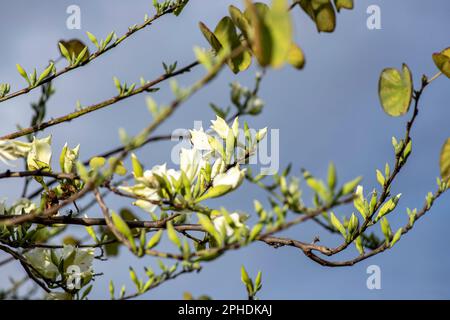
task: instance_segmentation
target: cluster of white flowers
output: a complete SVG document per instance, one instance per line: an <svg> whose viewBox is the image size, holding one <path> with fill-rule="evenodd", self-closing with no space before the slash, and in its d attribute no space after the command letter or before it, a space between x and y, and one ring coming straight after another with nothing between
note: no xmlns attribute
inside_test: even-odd
<svg viewBox="0 0 450 320"><path fill-rule="evenodd" d="M224 119L218 117L212 123L211 129L219 138L205 132L202 128L198 130L190 130L192 149L183 148L180 153L180 161L179 170L168 169L166 164L154 166L151 170L137 173L134 169L136 184L132 186L124 186L118 187L123 191L139 198L134 204L148 212L153 213L162 200L171 200L171 204L182 204L190 201L199 202L206 199L223 195L239 187L245 177L245 169L241 169L239 163L242 157L251 150L245 148L245 143L239 142L239 121L236 117L230 127ZM259 142L265 135L267 130L263 129L257 132L255 140ZM137 163L137 159L134 154L133 158ZM256 147L256 142L252 147Z"/></svg>
<svg viewBox="0 0 450 320"><path fill-rule="evenodd" d="M78 248L70 245L66 245L61 249L56 249L36 248L29 251L24 254L29 263L44 277L48 280L54 281L71 279L71 277L78 277L82 284L89 282L92 277L93 273L92 265L94 257L94 249ZM76 270L76 274L72 272Z"/></svg>
<svg viewBox="0 0 450 320"><path fill-rule="evenodd" d="M5 201L6 200L0 201L0 215L17 215L28 214L37 209L37 205L30 200L25 198L21 198L23 199L18 199L11 207L7 208Z"/></svg>
<svg viewBox="0 0 450 320"><path fill-rule="evenodd" d="M27 168L29 170L51 170L52 149L51 148L52 137L50 136L38 140L35 136L32 142L27 142L11 140L0 140L0 161L4 162L5 164L10 165L9 161L13 161L22 158L26 158ZM80 146L78 145L73 149L69 149L66 142L63 148L60 158L60 165L63 173L73 173L76 167L75 164L78 158L79 150Z"/></svg>

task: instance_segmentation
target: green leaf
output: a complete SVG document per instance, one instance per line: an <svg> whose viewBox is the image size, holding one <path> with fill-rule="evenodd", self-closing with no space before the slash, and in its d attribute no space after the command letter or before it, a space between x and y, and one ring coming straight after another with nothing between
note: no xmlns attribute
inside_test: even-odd
<svg viewBox="0 0 450 320"><path fill-rule="evenodd" d="M176 231L173 226L171 221L169 221L166 226L167 228L167 233L170 241L176 245L177 247L181 249L182 245L180 239L179 239Z"/></svg>
<svg viewBox="0 0 450 320"><path fill-rule="evenodd" d="M337 182L337 177L336 170L335 166L333 162L330 162L328 169L328 185L330 190L334 190Z"/></svg>
<svg viewBox="0 0 450 320"><path fill-rule="evenodd" d="M90 237L94 240L95 243L99 242L98 241L98 239L94 229L93 226L86 226L85 228Z"/></svg>
<svg viewBox="0 0 450 320"><path fill-rule="evenodd" d="M65 46L65 42L62 41L58 43L59 49L62 56L66 58L67 61L71 62L71 57L68 50Z"/></svg>
<svg viewBox="0 0 450 320"><path fill-rule="evenodd" d="M375 221L377 221L381 218L387 214L391 212L395 209L400 198L401 194L396 195L398 196L393 197L383 204L383 205L380 209L378 214L375 219Z"/></svg>
<svg viewBox="0 0 450 320"><path fill-rule="evenodd" d="M199 22L199 27L204 36L208 42L212 47L215 52L219 52L222 48L222 46L218 39L217 38L203 22Z"/></svg>
<svg viewBox="0 0 450 320"><path fill-rule="evenodd" d="M43 80L49 75L52 70L54 66L54 64L52 61L49 66L43 71L38 80L38 84L39 83Z"/></svg>
<svg viewBox="0 0 450 320"><path fill-rule="evenodd" d="M97 38L91 33L88 30L86 33L91 42L98 48L99 46Z"/></svg>
<svg viewBox="0 0 450 320"><path fill-rule="evenodd" d="M248 274L244 266L241 266L241 279L242 283L246 285L248 287L253 288L253 283Z"/></svg>
<svg viewBox="0 0 450 320"><path fill-rule="evenodd" d="M90 167L95 170L96 169L98 169L104 166L106 162L106 159L102 157L94 157L90 159L89 164Z"/></svg>
<svg viewBox="0 0 450 320"><path fill-rule="evenodd" d="M258 237L262 230L265 224L259 223L255 225L250 232L249 238L249 242L251 242L255 240Z"/></svg>
<svg viewBox="0 0 450 320"><path fill-rule="evenodd" d="M147 249L151 249L156 246L160 242L163 232L163 230L160 230L157 232L151 237L146 246Z"/></svg>
<svg viewBox="0 0 450 320"><path fill-rule="evenodd" d="M335 6L338 12L340 12L341 9L346 9L350 10L353 9L354 5L353 0L334 0Z"/></svg>
<svg viewBox="0 0 450 320"><path fill-rule="evenodd" d="M80 59L80 61L84 61L88 60L90 55L86 45L81 41L77 39L72 39L67 41L61 40L59 43L60 53L69 61L74 63L78 56L79 57L82 52L86 49L85 54Z"/></svg>
<svg viewBox="0 0 450 320"><path fill-rule="evenodd" d="M240 46L241 42L236 32L236 29L233 22L231 18L226 16L220 20L218 24L215 29L214 34L221 45L222 48L225 48L231 52ZM246 51L245 51L233 58L228 62L229 67L235 74L241 71L245 70L250 66L251 62L251 55Z"/></svg>
<svg viewBox="0 0 450 320"><path fill-rule="evenodd" d="M114 225L120 233L124 235L130 242L134 243L133 235L132 234L131 230L127 224L117 213L113 212L112 211L111 217L112 215L112 220Z"/></svg>
<svg viewBox="0 0 450 320"><path fill-rule="evenodd" d="M262 273L260 270L257 274L256 278L255 279L255 283L254 288L255 286L255 291L259 291L262 287Z"/></svg>
<svg viewBox="0 0 450 320"><path fill-rule="evenodd" d="M196 204L197 203L206 200L206 199L219 197L226 194L227 193L232 190L232 186L228 185L218 185L214 187L211 187L205 194L195 199Z"/></svg>
<svg viewBox="0 0 450 320"><path fill-rule="evenodd" d="M202 214L198 214L198 219L201 226L215 239L218 244L220 244L222 243L222 239L208 216Z"/></svg>
<svg viewBox="0 0 450 320"><path fill-rule="evenodd" d="M297 44L292 43L287 56L287 62L297 69L303 69L303 68L305 64L305 57L303 52L301 48L296 45Z"/></svg>
<svg viewBox="0 0 450 320"><path fill-rule="evenodd" d="M82 60L86 60L85 57L86 54L88 49L89 48L85 47L84 48L78 55L75 61L75 65L79 64Z"/></svg>
<svg viewBox="0 0 450 320"><path fill-rule="evenodd" d="M242 33L245 39L249 40L251 31L249 22L242 12L239 9L232 5L230 5L229 8L230 17L235 25Z"/></svg>
<svg viewBox="0 0 450 320"><path fill-rule="evenodd" d="M140 287L140 283L135 271L134 270L132 267L129 267L129 270L130 278L132 281L136 286L139 292Z"/></svg>
<svg viewBox="0 0 450 320"><path fill-rule="evenodd" d="M324 200L327 201L329 200L329 193L323 181L314 178L308 171L303 171L304 178L308 186Z"/></svg>
<svg viewBox="0 0 450 320"><path fill-rule="evenodd" d="M265 19L271 35L272 45L271 43L270 65L275 68L282 66L286 60L292 47L292 24L290 14L288 9L289 5L287 0L273 0L272 5Z"/></svg>
<svg viewBox="0 0 450 320"><path fill-rule="evenodd" d="M281 67L286 61L292 45L292 23L288 7L288 0L273 0L270 8L266 5L262 3L255 3L254 5L248 2L247 8L244 14L250 22L253 29L252 48L255 55L260 65L264 67L269 65L274 68Z"/></svg>
<svg viewBox="0 0 450 320"><path fill-rule="evenodd" d="M127 171L127 170L124 166L122 161L118 161L118 159L114 157L112 157L108 159L109 165L112 167L110 168L114 167L114 173L118 175L122 176L126 175Z"/></svg>
<svg viewBox="0 0 450 320"><path fill-rule="evenodd" d="M450 47L445 49L439 53L434 53L432 57L435 64L440 71L449 78L450 78Z"/></svg>
<svg viewBox="0 0 450 320"><path fill-rule="evenodd" d="M250 1L246 1L246 9L244 15L249 22L252 29L251 38L247 40L251 44L253 53L261 66L266 66L270 64L270 57L271 51L272 41L269 29L264 21L265 16L269 10L269 8L266 4L262 3L253 3Z"/></svg>
<svg viewBox="0 0 450 320"><path fill-rule="evenodd" d="M390 248L392 248L395 244L401 237L403 229L401 228L400 227L394 235L392 240L390 244Z"/></svg>
<svg viewBox="0 0 450 320"><path fill-rule="evenodd" d="M137 157L134 153L131 156L133 172L135 177L138 178L143 176L143 170L142 166Z"/></svg>
<svg viewBox="0 0 450 320"><path fill-rule="evenodd" d="M364 249L362 241L362 237L360 236L358 236L355 240L355 244L356 248L361 256L362 255L364 254Z"/></svg>
<svg viewBox="0 0 450 320"><path fill-rule="evenodd" d="M383 187L385 183L385 178L380 170L377 169L376 172L376 177L379 184Z"/></svg>
<svg viewBox="0 0 450 320"><path fill-rule="evenodd" d="M379 81L379 97L383 109L388 115L396 117L404 114L408 112L411 103L413 91L413 84L412 75L407 65L403 64L401 71L393 68L387 68L382 71Z"/></svg>
<svg viewBox="0 0 450 320"><path fill-rule="evenodd" d="M93 285L91 285L87 287L82 294L80 300L82 300L86 298L89 294L91 291L93 287Z"/></svg>
<svg viewBox="0 0 450 320"><path fill-rule="evenodd" d="M362 178L363 177L357 177L351 181L344 184L342 188L342 195L346 195L352 193L354 190L358 185L361 182Z"/></svg>
<svg viewBox="0 0 450 320"><path fill-rule="evenodd" d="M330 214L330 220L335 229L339 231L345 239L347 236L347 235L346 231L344 227L340 221L334 214L332 211Z"/></svg>
<svg viewBox="0 0 450 320"><path fill-rule="evenodd" d="M336 15L333 6L329 0L300 0L299 3L301 7L310 17L316 24L317 30L320 32L334 32L336 25Z"/></svg>
<svg viewBox="0 0 450 320"><path fill-rule="evenodd" d="M382 232L385 237L387 244L389 240L390 242L390 240L392 233L390 225L387 219L385 218L383 218L380 223L380 225Z"/></svg>
<svg viewBox="0 0 450 320"><path fill-rule="evenodd" d="M113 284L112 280L110 280L109 285L109 291L111 299L114 299L115 294L115 290L114 283Z"/></svg>
<svg viewBox="0 0 450 320"><path fill-rule="evenodd" d="M20 64L16 64L16 67L20 75L26 80L29 85L31 85L30 79L29 78L25 70L24 70Z"/></svg>
<svg viewBox="0 0 450 320"><path fill-rule="evenodd" d="M442 179L446 182L450 182L450 138L448 138L444 144L441 151L440 158L440 170Z"/></svg>

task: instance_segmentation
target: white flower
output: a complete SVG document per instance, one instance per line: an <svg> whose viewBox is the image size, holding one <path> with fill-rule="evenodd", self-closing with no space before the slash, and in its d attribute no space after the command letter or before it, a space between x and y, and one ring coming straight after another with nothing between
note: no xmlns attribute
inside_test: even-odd
<svg viewBox="0 0 450 320"><path fill-rule="evenodd" d="M26 142L6 140L0 140L0 161L1 161L8 165L12 165L7 161L13 161L26 156L29 151L31 147L31 144Z"/></svg>
<svg viewBox="0 0 450 320"><path fill-rule="evenodd" d="M267 133L267 127L266 127L262 129L261 129L257 132L255 137L257 142L261 141L262 140L263 140Z"/></svg>
<svg viewBox="0 0 450 320"><path fill-rule="evenodd" d="M70 245L68 246L65 245L62 249L53 249L35 248L25 253L25 257L34 268L43 276L54 281L61 275L57 266L52 259L52 254L51 250L54 250L53 254L57 261L64 261L64 265L66 268L64 276L68 276L70 270L66 270L70 266L75 266L79 268L79 276L84 279L92 276L93 271L92 266L94 255L94 249L84 249L76 248Z"/></svg>
<svg viewBox="0 0 450 320"><path fill-rule="evenodd" d="M38 209L37 208L36 204L29 200L29 199L24 198L18 200L14 203L10 209L10 214L15 215L29 214L30 213L34 210Z"/></svg>
<svg viewBox="0 0 450 320"><path fill-rule="evenodd" d="M238 165L231 168L227 171L216 176L213 181L213 186L215 187L221 185L226 185L231 186L232 190L238 187L242 182L244 178L245 174L245 170L240 170Z"/></svg>
<svg viewBox="0 0 450 320"><path fill-rule="evenodd" d="M73 149L68 148L67 142L63 148L60 158L60 164L62 172L67 173L72 173L79 155L79 151L80 145L78 145Z"/></svg>
<svg viewBox="0 0 450 320"><path fill-rule="evenodd" d="M211 128L223 139L227 139L230 128L226 122L225 120L218 116L215 117L217 117L216 120L212 120L211 122L212 124Z"/></svg>
<svg viewBox="0 0 450 320"><path fill-rule="evenodd" d="M29 251L24 254L29 263L43 276L48 279L54 280L58 277L59 273L58 268L51 261L50 250L42 248L36 248Z"/></svg>
<svg viewBox="0 0 450 320"><path fill-rule="evenodd" d="M52 156L51 147L51 135L46 138L42 139L36 139L36 137L33 138L33 142L31 144L31 149L28 154L27 158L27 162L28 170L37 170L45 168L50 168L51 154Z"/></svg>
<svg viewBox="0 0 450 320"><path fill-rule="evenodd" d="M209 151L212 149L208 141L209 136L203 131L203 127L198 130L190 130L191 138L191 142L194 148L198 150L205 151Z"/></svg>
<svg viewBox="0 0 450 320"><path fill-rule="evenodd" d="M83 278L92 275L92 265L94 257L94 249L79 248L75 248L74 246L69 245L65 245L62 251L62 256L63 260L67 260L73 255L75 255L72 262L69 264L72 266L76 266L80 268L80 276Z"/></svg>
<svg viewBox="0 0 450 320"><path fill-rule="evenodd" d="M234 231L226 222L226 220L224 216L220 216L218 217L213 219L213 223L216 230L220 233L225 229L226 236L230 237L231 236L233 235ZM229 215L235 227L240 228L244 226L245 225L240 222L240 217L238 213L233 213Z"/></svg>
<svg viewBox="0 0 450 320"><path fill-rule="evenodd" d="M359 185L358 185L355 191L355 195L361 198L362 199L364 199L363 188L363 186Z"/></svg>
<svg viewBox="0 0 450 320"><path fill-rule="evenodd" d="M145 211L150 213L154 212L157 207L158 206L151 202L155 202L160 201L160 198L158 194L158 190L155 188L151 188L142 183L140 183L133 186L119 186L120 190L133 195L149 200L149 201L144 200L140 199L134 202L133 204L139 207Z"/></svg>
<svg viewBox="0 0 450 320"><path fill-rule="evenodd" d="M180 154L180 168L186 175L189 181L193 181L196 176L197 176L202 164L204 163L202 156L198 150L194 148L189 150L189 149L182 148Z"/></svg>
<svg viewBox="0 0 450 320"><path fill-rule="evenodd" d="M150 200L150 201L142 200L138 200L133 203L136 206L149 213L153 213L156 210L157 206L157 205L151 202L149 202L153 199L147 199ZM158 198L159 200L159 195ZM156 195L157 197L157 194Z"/></svg>

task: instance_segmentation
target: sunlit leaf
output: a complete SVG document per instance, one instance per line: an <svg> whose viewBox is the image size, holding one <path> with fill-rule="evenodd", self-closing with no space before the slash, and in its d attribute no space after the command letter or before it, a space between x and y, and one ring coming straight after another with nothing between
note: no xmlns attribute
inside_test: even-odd
<svg viewBox="0 0 450 320"><path fill-rule="evenodd" d="M379 97L383 109L389 116L400 116L408 112L411 103L413 91L413 82L410 70L406 64L403 64L401 72L394 68L387 68L382 71L379 81Z"/></svg>
<svg viewBox="0 0 450 320"><path fill-rule="evenodd" d="M297 44L292 43L288 53L287 60L289 64L298 69L302 69L304 67L305 63L305 57L301 48L296 45Z"/></svg>
<svg viewBox="0 0 450 320"><path fill-rule="evenodd" d="M444 181L450 182L450 138L448 138L444 145L443 145L440 157L440 165L441 177L442 177Z"/></svg>
<svg viewBox="0 0 450 320"><path fill-rule="evenodd" d="M450 47L445 49L439 53L434 53L433 56L433 60L436 65L441 72L445 75L450 78Z"/></svg>
<svg viewBox="0 0 450 320"><path fill-rule="evenodd" d="M336 15L333 6L329 0L300 0L299 3L301 7L310 17L316 24L317 30L320 32L334 32L336 25Z"/></svg>
<svg viewBox="0 0 450 320"><path fill-rule="evenodd" d="M67 49L69 57L73 57L77 58L86 48L86 53L80 59L80 61L86 61L89 57L89 50L88 50L86 45L81 41L77 39L72 39L67 41L63 40L62 40L58 43L60 43ZM59 46L60 51L63 56L67 56L63 53L63 50L61 46Z"/></svg>
<svg viewBox="0 0 450 320"><path fill-rule="evenodd" d="M235 26L231 18L226 16L220 20L218 24L215 29L214 34L221 45L221 47L228 49L231 53L241 45ZM250 66L251 60L251 56L249 52L245 51L229 60L228 64L233 72L237 73L246 69Z"/></svg>
<svg viewBox="0 0 450 320"><path fill-rule="evenodd" d="M336 8L339 13L341 9L349 9L349 10L353 9L354 5L353 0L334 0L334 3Z"/></svg>

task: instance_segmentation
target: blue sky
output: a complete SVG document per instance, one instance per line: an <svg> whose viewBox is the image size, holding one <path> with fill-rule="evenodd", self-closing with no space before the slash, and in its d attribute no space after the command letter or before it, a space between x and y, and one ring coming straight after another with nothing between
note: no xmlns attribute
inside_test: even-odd
<svg viewBox="0 0 450 320"><path fill-rule="evenodd" d="M376 186L375 170L392 161L391 136L403 136L406 118L390 118L382 110L378 102L377 87L379 74L384 67L400 67L403 62L408 63L417 86L423 73L431 77L437 72L430 55L450 45L448 36L450 3L444 0L422 1L398 0L394 1L360 0L353 11L343 11L338 17L337 30L332 34L318 34L309 18L298 9L293 12L296 40L306 53L307 66L300 72L287 67L277 71L269 71L261 86L261 96L267 105L260 117L248 119L251 126L280 129L280 160L282 168L292 161L295 174L303 167L318 176L325 177L328 163L334 161L341 182L359 175L364 175L363 185L367 191ZM229 253L215 262L207 264L201 273L186 276L162 286L144 297L151 299L181 298L184 291L191 291L193 295L208 294L215 298L245 298L245 291L240 281L240 267L243 263L252 275L262 269L263 275L262 299L377 299L408 298L441 299L450 297L449 261L447 232L450 221L450 199L447 194L437 203L432 211L393 249L350 268L331 269L319 266L291 247L275 249L262 244ZM151 80L162 72L161 61L171 62L176 60L182 66L194 60L193 45L207 46L198 28L198 21L202 21L212 28L222 16L226 15L228 4L242 5L240 1L222 0L212 1L192 0L181 16L164 18L89 65L53 81L58 92L48 105L48 117L55 117L73 111L77 100L86 105L101 101L116 94L111 77L116 76L129 83L137 81L141 75ZM150 0L45 1L35 2L20 0L2 5L0 36L2 40L0 82L9 82L13 89L24 86L14 64L19 63L28 70L36 66L43 67L49 59L58 57L57 40L79 38L86 39L85 32L89 31L101 37L114 30L121 35L131 25L142 21L144 14L152 11ZM441 146L449 134L449 116L450 80L440 77L426 91L421 102L421 111L413 133L413 154L392 189L403 194L396 213L390 219L395 228L406 222L406 207L421 207L427 192L435 189L435 180L439 173L438 158ZM116 146L119 142L117 129L122 126L132 135L151 120L145 105L144 96L140 95L78 120L44 131L53 135L54 150L60 150L66 141L71 145L81 144L81 155L83 159ZM237 80L250 87L257 69L253 67L237 77L227 70L209 86L186 103L157 133L169 133L176 128L191 128L196 120L205 124L215 117L207 105L211 102L224 106L228 104L228 83ZM143 266L156 264L152 258L137 259L124 254L108 262L96 262L94 270L106 274L97 280L92 298L106 297L108 280L130 285L127 268L131 265L141 272ZM29 103L38 99L38 90L28 95L1 104L0 109L2 135L13 131L17 123L28 124L30 116ZM231 210L240 210L252 213L254 198L264 198L264 194L251 185L243 185L240 191L226 197L220 204ZM171 142L152 144L138 154L148 166L170 161ZM310 223L287 233L308 242L318 234L324 243L335 244L338 240ZM81 30L69 30L65 27L66 9L72 3L81 7ZM373 264L380 266L382 274L382 290L366 289L366 268ZM373 3L381 7L382 30L367 30L367 7ZM1 196L15 198L22 185L16 180L2 182ZM189 85L204 73L200 68L178 78L179 84ZM21 273L19 264L11 264L0 273L0 283L4 283L7 275ZM173 96L166 85L154 97L159 103L169 102ZM128 204L124 201L108 197L108 204L117 209ZM351 208L336 210L341 214L351 214ZM99 210L95 207L88 215L100 216Z"/></svg>

